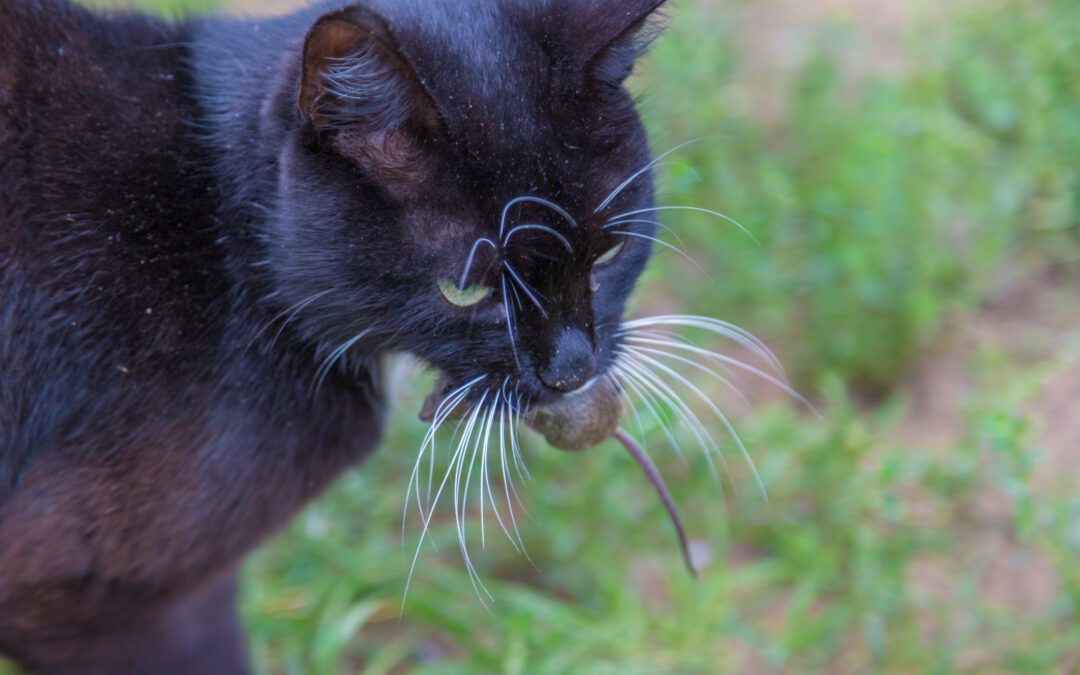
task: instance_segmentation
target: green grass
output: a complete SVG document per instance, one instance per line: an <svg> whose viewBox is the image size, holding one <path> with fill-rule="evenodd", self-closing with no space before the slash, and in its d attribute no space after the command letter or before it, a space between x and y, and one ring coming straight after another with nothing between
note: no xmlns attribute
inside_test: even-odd
<svg viewBox="0 0 1080 675"><path fill-rule="evenodd" d="M783 93L781 114L764 123L744 102L737 12L683 2L636 83L659 151L702 135L710 138L680 151L664 178L665 202L718 208L750 229L757 241L721 220L682 213L665 218L716 281L715 285L668 253L655 258L637 300L639 311L673 307L735 321L775 343L798 384L824 412L821 420L782 400L736 419L768 491L766 502L734 448L721 494L700 457L680 462L654 424L645 433L694 534L712 546L713 562L696 582L684 572L664 512L636 466L612 444L578 455L558 454L531 438L525 451L535 479L523 492L529 515L520 525L535 567L514 551L488 515L485 548L475 513L467 531L477 567L497 600L487 612L464 574L451 521L439 521L431 535L439 550L424 549L401 617L403 586L419 530L414 518L402 543L400 515L408 472L424 427L412 420L424 383L406 384L393 432L378 456L347 476L247 565L243 602L257 660L266 673L642 673L795 672L848 673L1059 672L1080 659L1080 476L1060 476L1049 485L1036 480L1040 432L1051 422L1037 407L1045 384L1080 361L1080 343L1062 339L1028 357L992 343L976 344L956 368L970 381L950 431L936 442L916 434L919 390L908 382L913 366L975 316L1004 281L1054 269L1064 307L1075 307L1080 215L1080 5L1069 0L987 1L978 12L952 12L912 28L902 74L853 80L848 73L860 27L820 26L820 39ZM983 584L994 565L1037 559L1055 588L1050 601L1029 612L1005 606ZM997 505L991 525L984 514L988 497ZM676 431L688 449L693 437Z"/></svg>

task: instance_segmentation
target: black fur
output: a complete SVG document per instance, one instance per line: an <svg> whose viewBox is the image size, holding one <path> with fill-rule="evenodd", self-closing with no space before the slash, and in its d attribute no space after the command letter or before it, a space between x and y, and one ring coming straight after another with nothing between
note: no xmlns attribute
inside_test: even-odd
<svg viewBox="0 0 1080 675"><path fill-rule="evenodd" d="M373 450L382 430L381 363L392 352L414 353L459 383L480 374L513 382L540 404L609 364L624 303L650 252L646 241L628 238L618 259L594 271L592 262L620 240L601 228L607 216L652 205L651 179L638 180L601 213L592 213L614 187L649 160L644 132L621 82L637 56L656 0L374 0L361 7L315 7L288 18L260 21L209 19L174 25L125 14L94 15L60 0L0 0L0 649L35 673L246 673L246 648L233 609L234 570L240 558L348 467ZM537 223L556 229L570 246L539 230L524 231L505 246L479 248L467 280L496 288L491 300L468 310L449 305L437 289L439 279L458 278L478 237L497 239L504 204L524 194L552 200L568 211L577 225L532 202L511 210L512 224ZM508 262L543 301L515 306L516 341L510 341L499 292L502 264ZM321 381L320 364L361 331L366 331Z"/></svg>

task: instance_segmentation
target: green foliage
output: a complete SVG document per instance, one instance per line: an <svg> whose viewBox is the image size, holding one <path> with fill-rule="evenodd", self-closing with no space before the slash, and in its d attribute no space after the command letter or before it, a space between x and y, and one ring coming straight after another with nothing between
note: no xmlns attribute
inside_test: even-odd
<svg viewBox="0 0 1080 675"><path fill-rule="evenodd" d="M786 116L769 126L736 105L748 84L735 78L734 56L726 51L734 39L705 35L720 26L738 27L719 10L689 9L677 18L669 38L659 43L644 79L651 125L663 143L715 133L677 155L693 172L677 166L669 183L678 194L668 201L716 208L741 222L757 240L719 220L679 215L670 218L685 243L718 278L713 287L678 267L662 272L672 288L698 290L679 293L681 301L752 324L787 347L789 364L805 383L831 370L869 394L887 391L937 332L945 315L977 302L1003 259L1031 244L1067 257L1075 256L1080 220L1080 133L1076 7L1066 2L1036 2L980 11L949 22L947 29L922 26L912 35L909 71L901 76L852 83L844 68L860 56L836 30L827 31L793 83Z"/></svg>
<svg viewBox="0 0 1080 675"><path fill-rule="evenodd" d="M515 553L489 520L487 548L481 549L476 511L468 528L474 559L496 601L485 611L461 567L452 522L439 523L432 534L440 549L423 552L400 619L400 596L420 525L412 521L402 549L398 515L411 458L420 431L401 430L398 442L332 491L249 567L246 606L262 665L272 673L386 672L392 666L419 673L738 673L755 666L781 672L933 672L955 668L975 643L986 663L1007 663L1016 673L1050 669L1076 647L1079 577L1073 568L1080 541L1075 523L1080 503L1075 497L1039 495L1032 487L1031 419L1016 412L1051 371L1020 373L1011 367L978 375L984 384L1016 383L972 402L963 433L948 454L886 442L906 411L896 403L869 414L852 406L838 378L825 380L827 420L810 420L785 406L771 406L740 426L768 486L768 503L753 489L730 491L722 499L701 460L662 462L694 531L713 545L714 565L696 582L683 571L661 510L630 460L608 445L584 455L557 455L536 443L527 452L534 477L521 530L537 570ZM968 560L964 531L978 526L974 515L987 488L1007 495L1006 531L1019 538L1024 555L1048 555L1067 587L1046 616L1005 616L980 594L977 582L989 560ZM930 594L915 571L927 563L955 582ZM735 486L751 486L747 468L732 463ZM928 639L927 621L947 626Z"/></svg>

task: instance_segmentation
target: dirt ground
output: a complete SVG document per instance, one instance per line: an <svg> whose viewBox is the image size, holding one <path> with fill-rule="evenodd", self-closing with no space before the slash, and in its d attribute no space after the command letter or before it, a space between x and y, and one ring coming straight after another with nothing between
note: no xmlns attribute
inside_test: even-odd
<svg viewBox="0 0 1080 675"><path fill-rule="evenodd" d="M900 428L900 442L945 453L963 433L965 403L975 394L986 396L994 392L975 392L979 386L971 364L976 354L992 351L1022 368L1039 369L1048 374L1020 410L1035 422L1033 441L1038 454L1033 480L1033 493L1080 490L1080 373L1080 314L1076 310L1076 279L1060 279L1048 269L1024 276L1004 277L987 305L952 326L940 345L923 356L905 385L914 407ZM1047 555L1016 538L1010 498L987 486L980 492L961 546L966 560L922 560L912 569L911 583L932 594L943 597L959 575L978 573L978 589L988 605L1013 615L1045 615L1059 594L1059 577ZM973 666L978 664L978 654L972 653Z"/></svg>

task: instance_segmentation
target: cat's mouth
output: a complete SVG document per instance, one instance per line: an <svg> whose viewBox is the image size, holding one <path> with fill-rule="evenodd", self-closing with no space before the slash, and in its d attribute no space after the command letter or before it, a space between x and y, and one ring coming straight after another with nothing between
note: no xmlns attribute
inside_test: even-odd
<svg viewBox="0 0 1080 675"><path fill-rule="evenodd" d="M562 396L550 403L523 412L523 419L529 427L543 435L550 445L561 450L578 451L594 447L615 434L623 410L620 392L611 378L600 377L581 390ZM471 406L464 398L454 399L455 386L448 379L440 377L437 381L431 394L425 399L420 415L421 420L431 422L437 418L448 419L459 419L467 413Z"/></svg>
<svg viewBox="0 0 1080 675"><path fill-rule="evenodd" d="M676 505L660 473L643 448L618 426L623 411L621 393L613 377L599 377L584 388L571 394L565 395L548 404L520 413L528 426L545 437L549 444L558 449L570 451L581 451L595 446L610 438L616 438L640 465L657 492L677 533L684 560L691 574L696 575L697 571L691 559L688 538ZM441 377L425 401L420 415L421 419L438 425L447 420L465 418L475 406L465 400L461 387L455 388L448 378ZM470 415L475 419L476 413Z"/></svg>
<svg viewBox="0 0 1080 675"><path fill-rule="evenodd" d="M553 447L580 451L600 444L609 438L618 441L640 466L659 496L677 534L684 559L692 574L696 571L685 529L674 500L646 449L618 425L624 396L632 410L633 398L646 407L672 443L678 445L668 425L669 414L682 422L701 445L707 456L721 452L709 431L677 390L680 386L716 415L732 435L735 444L749 461L749 456L727 418L710 396L672 366L688 365L727 386L734 387L720 371L731 369L751 374L800 401L813 411L814 407L790 387L775 355L759 340L739 327L706 316L672 315L627 321L615 334L623 346L597 379L578 392L551 399L546 391L537 406L527 406L510 378L500 381L487 374L479 374L464 384L442 375L424 404L421 418L432 423L421 449L410 484L419 504L423 502L420 486L420 463L428 451L434 456L435 434L447 419L465 419L456 431L457 449L451 453L444 486L453 474L454 496L458 495L462 479L467 484L473 471L463 472L463 465L472 466L474 459L486 464L489 456L499 458L500 471L480 471L489 497L494 493L486 483L500 472L506 485L506 501L512 517L513 473L505 470L511 462L524 474L516 433L519 421L544 436ZM703 330L732 340L764 365L758 366L706 348L677 336L672 329L684 327ZM670 414L656 409L657 403L671 407ZM463 508L455 501L456 517L463 518ZM430 505L424 519L430 519ZM441 487L433 499L437 503Z"/></svg>

